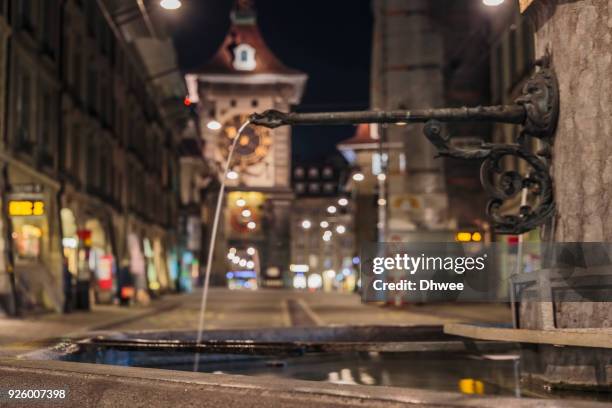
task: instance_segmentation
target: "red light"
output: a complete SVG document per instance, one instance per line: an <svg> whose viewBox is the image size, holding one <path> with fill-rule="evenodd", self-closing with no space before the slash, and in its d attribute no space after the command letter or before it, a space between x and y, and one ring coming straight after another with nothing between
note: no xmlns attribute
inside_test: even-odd
<svg viewBox="0 0 612 408"><path fill-rule="evenodd" d="M184 105L186 106L190 106L192 102L191 102L190 98L186 96L184 99Z"/></svg>
<svg viewBox="0 0 612 408"><path fill-rule="evenodd" d="M126 299L132 298L134 295L135 291L133 287L126 286L121 288L121 298Z"/></svg>
<svg viewBox="0 0 612 408"><path fill-rule="evenodd" d="M113 283L112 279L106 279L102 280L98 280L98 285L100 289L100 290L107 291L111 290L113 285Z"/></svg>

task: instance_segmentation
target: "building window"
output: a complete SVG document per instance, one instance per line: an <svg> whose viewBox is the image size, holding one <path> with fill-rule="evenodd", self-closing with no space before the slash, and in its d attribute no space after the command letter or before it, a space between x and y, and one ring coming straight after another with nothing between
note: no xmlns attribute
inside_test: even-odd
<svg viewBox="0 0 612 408"><path fill-rule="evenodd" d="M31 98L31 87L30 76L22 70L20 74L20 78L18 84L17 107L17 140L20 148L31 149L30 120Z"/></svg>
<svg viewBox="0 0 612 408"><path fill-rule="evenodd" d="M528 19L524 18L522 22L522 28L521 26L523 48L524 62L524 68L526 72L530 72L533 67L535 57L534 34L531 26Z"/></svg>
<svg viewBox="0 0 612 408"><path fill-rule="evenodd" d="M320 191L320 184L318 183L310 183L309 186L309 193L314 194L318 194Z"/></svg>
<svg viewBox="0 0 612 408"><path fill-rule="evenodd" d="M17 2L19 9L18 8L19 16L19 22L22 29L32 32L34 28L33 25L33 17L32 0L21 0Z"/></svg>
<svg viewBox="0 0 612 408"><path fill-rule="evenodd" d="M92 35L94 34L95 24L95 14L96 2L94 1L85 1L85 9L86 21L89 34Z"/></svg>
<svg viewBox="0 0 612 408"><path fill-rule="evenodd" d="M88 70L87 81L87 90L88 106L93 112L97 112L97 96L98 98L97 91L97 74L94 67L90 65Z"/></svg>
<svg viewBox="0 0 612 408"><path fill-rule="evenodd" d="M97 159L96 148L93 142L90 142L88 146L87 163L87 178L89 187L95 187L97 184L97 176L96 172L97 168ZM92 138L96 136L93 133Z"/></svg>
<svg viewBox="0 0 612 408"><path fill-rule="evenodd" d="M305 175L305 173L304 168L300 167L296 167L294 170L294 177L297 179L303 179Z"/></svg>
<svg viewBox="0 0 612 408"><path fill-rule="evenodd" d="M247 44L238 44L234 50L234 57L233 66L236 70L243 71L251 71L256 68L255 49L251 46Z"/></svg>
<svg viewBox="0 0 612 408"><path fill-rule="evenodd" d="M72 142L70 147L71 149L71 154L70 163L69 167L73 175L78 178L79 174L79 168L80 146L80 128L78 124L74 124L72 128Z"/></svg>
<svg viewBox="0 0 612 408"><path fill-rule="evenodd" d="M512 25L510 29L509 38L509 46L510 62L509 66L510 70L510 81L511 87L515 85L518 78L518 70L517 55L519 51L517 48L517 33L516 26Z"/></svg>
<svg viewBox="0 0 612 408"><path fill-rule="evenodd" d="M106 149L101 149L102 154L98 156L99 176L99 183L100 191L107 193L109 185L107 182L109 169L108 163L109 163L108 157L109 159L108 150Z"/></svg>
<svg viewBox="0 0 612 408"><path fill-rule="evenodd" d="M42 164L52 165L53 157L52 158L53 144L52 136L54 119L52 112L55 105L50 92L44 92L42 96L42 117L40 129L40 151Z"/></svg>
<svg viewBox="0 0 612 408"><path fill-rule="evenodd" d="M495 99L494 103L504 103L504 96L506 87L504 83L504 67L503 48L501 44L496 47L495 52L495 73L494 77L496 82L495 93L496 91Z"/></svg>
<svg viewBox="0 0 612 408"><path fill-rule="evenodd" d="M82 98L82 55L79 50L81 46L81 38L77 36L74 40L74 45L72 59L72 84L74 88L75 93L77 94L79 99Z"/></svg>
<svg viewBox="0 0 612 408"><path fill-rule="evenodd" d="M42 21L42 45L43 43L42 51L52 58L55 56L55 29L56 17L55 2L49 1L43 1L39 3L41 5Z"/></svg>

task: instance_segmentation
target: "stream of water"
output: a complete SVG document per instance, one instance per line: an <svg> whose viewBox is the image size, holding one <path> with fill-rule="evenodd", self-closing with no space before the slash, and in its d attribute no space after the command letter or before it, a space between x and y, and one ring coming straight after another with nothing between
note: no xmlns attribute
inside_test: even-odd
<svg viewBox="0 0 612 408"><path fill-rule="evenodd" d="M217 200L210 240L209 251L207 257L205 276L199 315L199 320L196 343L200 344L202 340L202 336L205 322L205 316L210 277L218 227L221 209L223 201L227 175L230 169L232 159L235 148L240 137L245 128L251 123L248 119L239 129L229 149ZM199 353L196 353L194 358L193 371L199 371Z"/></svg>

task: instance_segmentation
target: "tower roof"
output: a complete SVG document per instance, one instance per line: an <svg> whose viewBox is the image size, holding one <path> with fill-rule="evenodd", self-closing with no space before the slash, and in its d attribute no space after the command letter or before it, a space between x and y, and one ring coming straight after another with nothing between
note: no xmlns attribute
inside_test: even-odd
<svg viewBox="0 0 612 408"><path fill-rule="evenodd" d="M358 125L354 134L351 138L344 140L338 144L338 148L351 148L357 145L364 145L377 144L378 142L377 137L373 137L372 132L372 126L369 124L362 124Z"/></svg>
<svg viewBox="0 0 612 408"><path fill-rule="evenodd" d="M195 74L210 74L250 76L260 74L296 75L301 76L306 75L298 70L288 67L279 60L269 48L265 42L257 25L256 16L250 1L238 0L231 17L232 23L228 33L223 42L211 59L203 65L191 72ZM250 46L254 51L254 65L245 67L237 67L236 60L240 56L236 52L237 47L244 44Z"/></svg>

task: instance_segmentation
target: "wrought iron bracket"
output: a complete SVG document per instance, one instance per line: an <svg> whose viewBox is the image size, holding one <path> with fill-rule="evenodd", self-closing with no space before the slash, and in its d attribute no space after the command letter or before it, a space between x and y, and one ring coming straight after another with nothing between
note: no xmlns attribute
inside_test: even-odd
<svg viewBox="0 0 612 408"><path fill-rule="evenodd" d="M414 110L312 113L287 113L271 110L250 115L251 124L274 128L285 125L308 125L376 123L425 123L424 134L437 149L439 156L482 161L480 176L483 187L490 197L486 212L492 220L496 232L503 234L522 234L543 225L555 212L552 178L550 172L551 151L559 113L559 91L555 72L550 66L549 54L537 62L539 69L524 85L521 96L512 105ZM523 126L514 144L496 144L482 143L479 148L463 149L452 147L451 139L444 131L444 123L471 121L516 124ZM526 189L536 205L521 205L517 214L502 214L503 203L518 196ZM527 163L529 170L525 176L515 171L503 171L502 159L509 155ZM534 152L527 138L536 138L541 141L539 150Z"/></svg>

